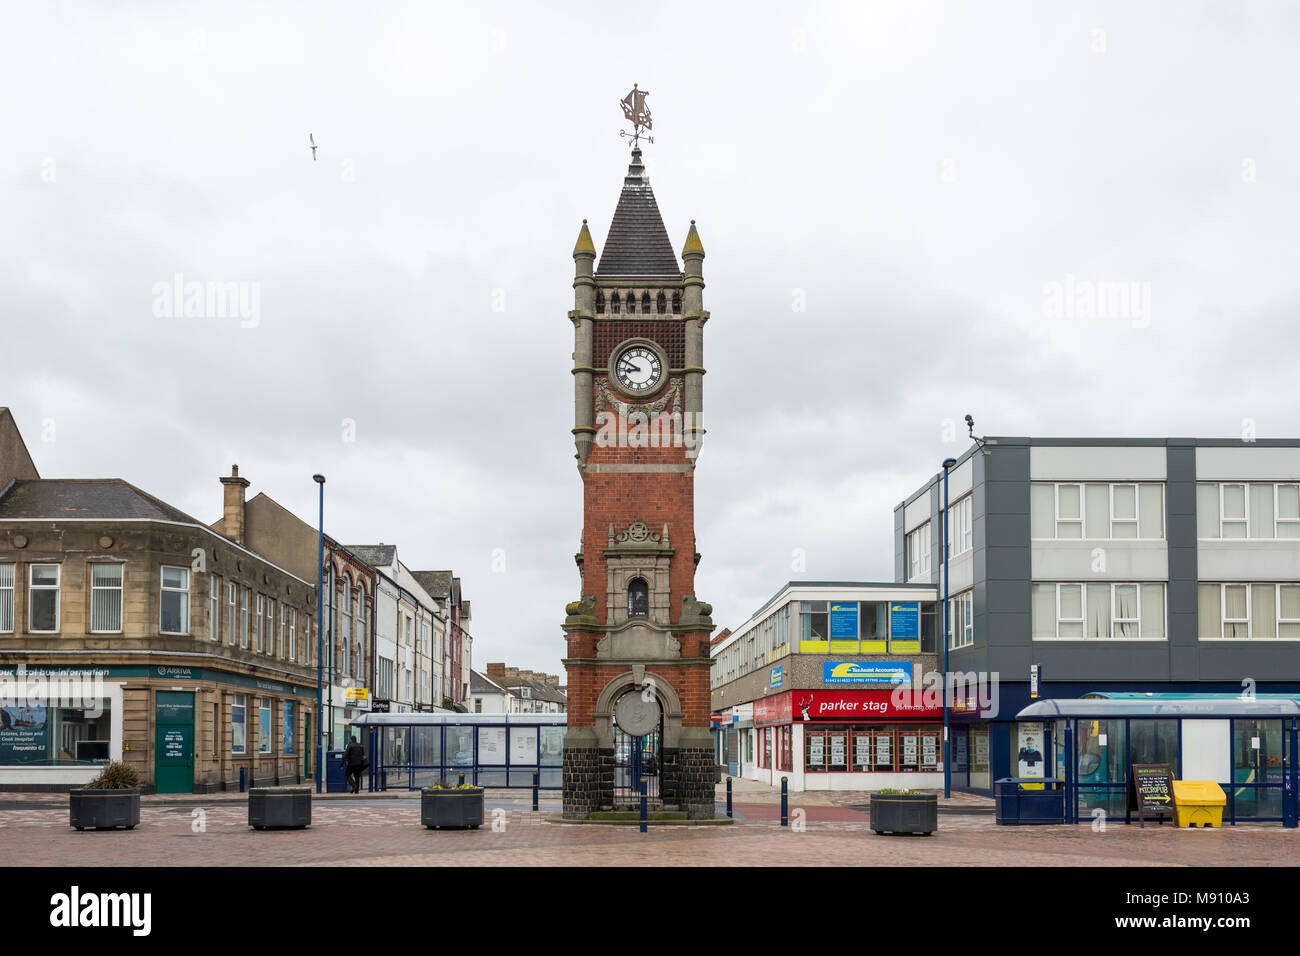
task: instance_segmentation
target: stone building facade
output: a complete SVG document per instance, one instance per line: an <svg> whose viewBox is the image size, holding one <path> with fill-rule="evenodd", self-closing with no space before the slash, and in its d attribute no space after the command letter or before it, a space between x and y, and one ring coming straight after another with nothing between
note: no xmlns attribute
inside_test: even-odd
<svg viewBox="0 0 1300 956"><path fill-rule="evenodd" d="M13 449L22 444L10 417L0 409L0 448L7 448L0 472L10 475L0 487L0 733L0 789L65 789L88 781L106 760L122 760L137 770L146 792L207 792L238 787L242 771L253 784L297 783L313 770L309 742L316 723L313 623L316 599L311 583L121 479L63 480L38 478L32 469L14 466Z"/></svg>

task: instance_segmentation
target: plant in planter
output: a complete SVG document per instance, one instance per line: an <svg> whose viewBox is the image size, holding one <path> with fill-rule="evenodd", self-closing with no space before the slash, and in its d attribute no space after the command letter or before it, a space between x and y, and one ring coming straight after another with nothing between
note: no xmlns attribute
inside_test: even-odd
<svg viewBox="0 0 1300 956"><path fill-rule="evenodd" d="M421 790L421 824L429 829L458 828L478 829L482 824L484 819L484 788L468 784L454 785L444 781Z"/></svg>
<svg viewBox="0 0 1300 956"><path fill-rule="evenodd" d="M87 828L102 829L121 827L132 830L140 822L140 798L138 774L134 769L117 760L105 765L97 776L81 788L69 791L70 825L81 831Z"/></svg>
<svg viewBox="0 0 1300 956"><path fill-rule="evenodd" d="M870 825L876 834L932 834L937 828L937 793L909 790L886 789L872 794L870 802Z"/></svg>
<svg viewBox="0 0 1300 956"><path fill-rule="evenodd" d="M282 787L253 787L248 792L248 823L255 829L302 829L311 825L311 788L304 786L286 786Z"/></svg>

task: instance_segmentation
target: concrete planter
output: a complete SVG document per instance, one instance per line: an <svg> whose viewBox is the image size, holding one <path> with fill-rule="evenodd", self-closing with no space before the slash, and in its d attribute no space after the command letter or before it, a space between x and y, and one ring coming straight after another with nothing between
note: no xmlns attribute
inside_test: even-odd
<svg viewBox="0 0 1300 956"><path fill-rule="evenodd" d="M469 789L448 789L436 790L426 789L421 791L421 824L429 829L460 828L476 829L482 825L484 818L484 788Z"/></svg>
<svg viewBox="0 0 1300 956"><path fill-rule="evenodd" d="M870 801L870 825L876 834L918 834L929 835L937 829L937 794L878 794L872 794Z"/></svg>
<svg viewBox="0 0 1300 956"><path fill-rule="evenodd" d="M91 829L108 829L122 827L128 830L133 829L140 822L140 793L138 789L125 790L75 789L69 792L70 824L78 830Z"/></svg>
<svg viewBox="0 0 1300 956"><path fill-rule="evenodd" d="M286 787L256 788L248 790L248 824L255 829L300 829L311 825L311 789L307 787Z"/></svg>

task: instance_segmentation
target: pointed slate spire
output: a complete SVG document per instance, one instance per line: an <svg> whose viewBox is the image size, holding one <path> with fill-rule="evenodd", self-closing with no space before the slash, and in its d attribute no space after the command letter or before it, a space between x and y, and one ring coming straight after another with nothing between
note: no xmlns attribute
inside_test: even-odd
<svg viewBox="0 0 1300 956"><path fill-rule="evenodd" d="M682 272L668 236L643 164L641 149L632 149L631 161L596 271L596 276L680 276Z"/></svg>

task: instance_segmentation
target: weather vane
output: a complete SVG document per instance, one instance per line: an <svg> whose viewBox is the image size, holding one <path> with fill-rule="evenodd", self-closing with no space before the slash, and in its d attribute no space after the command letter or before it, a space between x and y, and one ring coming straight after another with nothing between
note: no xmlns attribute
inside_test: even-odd
<svg viewBox="0 0 1300 956"><path fill-rule="evenodd" d="M620 136L633 138L633 149L638 147L640 138L644 137L649 143L653 143L653 137L647 134L652 128L651 114L645 103L648 92L639 90L635 83L633 89L620 102L626 119L633 124L634 130L630 133L624 130L620 130Z"/></svg>

